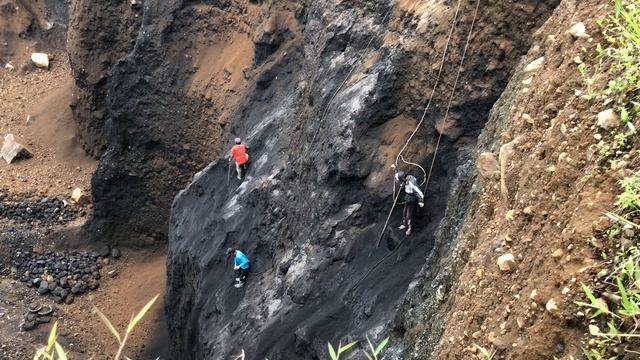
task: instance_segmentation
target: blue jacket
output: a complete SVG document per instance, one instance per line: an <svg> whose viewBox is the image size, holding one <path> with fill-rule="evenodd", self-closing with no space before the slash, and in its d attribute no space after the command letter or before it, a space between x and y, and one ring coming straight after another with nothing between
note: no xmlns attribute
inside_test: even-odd
<svg viewBox="0 0 640 360"><path fill-rule="evenodd" d="M234 261L235 266L238 266L243 269L248 269L249 267L249 260L247 256L239 250L236 250Z"/></svg>

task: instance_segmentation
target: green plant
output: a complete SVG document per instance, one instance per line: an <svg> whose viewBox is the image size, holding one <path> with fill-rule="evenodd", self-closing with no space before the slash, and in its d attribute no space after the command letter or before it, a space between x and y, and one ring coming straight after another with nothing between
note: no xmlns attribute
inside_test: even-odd
<svg viewBox="0 0 640 360"><path fill-rule="evenodd" d="M136 326L153 306L159 296L157 295L149 301L137 314L133 315L125 331L124 336L121 336L120 334L105 315L101 311L94 307L95 311L116 339L119 345L117 352L113 360L120 360L123 350L130 335ZM62 346L57 341L57 321L53 326L50 332L47 345L37 350L33 360L67 360L68 358ZM242 354L244 355L244 350Z"/></svg>
<svg viewBox="0 0 640 360"><path fill-rule="evenodd" d="M578 190L579 191L591 180L595 177L595 172L592 170L591 170L588 172L583 176L581 178L576 186Z"/></svg>
<svg viewBox="0 0 640 360"><path fill-rule="evenodd" d="M640 67L638 66L640 59L640 1L636 0L623 1L621 0L615 0L615 9L614 13L601 22L604 29L603 32L610 46L601 52L613 60L611 67L611 72L615 77L609 81L608 88L611 91L625 96L629 95L633 98L638 98L637 94L632 93L640 87Z"/></svg>
<svg viewBox="0 0 640 360"><path fill-rule="evenodd" d="M621 180L619 183L623 191L618 197L616 204L624 210L635 211L640 210L640 172L638 172L633 175L627 177Z"/></svg>
<svg viewBox="0 0 640 360"><path fill-rule="evenodd" d="M369 338L367 336L367 341L372 354L369 354L366 350L364 351L366 356L368 360L378 360L378 355L381 353L388 343L389 337L386 338L379 343L379 344L374 347Z"/></svg>
<svg viewBox="0 0 640 360"><path fill-rule="evenodd" d="M127 341L134 328L139 322L143 318L153 305L159 296L157 295L152 299L139 311L137 315L133 316L126 329L123 337L121 337L117 330L111 323L107 317L98 309L94 307L94 309L101 319L103 321L119 343L119 347L117 352L113 360L119 360L121 356Z"/></svg>
<svg viewBox="0 0 640 360"><path fill-rule="evenodd" d="M329 354L332 360L338 360L341 354L344 353L353 347L358 342L352 342L348 344L343 346L342 346L340 342L337 349L337 352L334 348L331 344L332 343L328 343L328 346Z"/></svg>
<svg viewBox="0 0 640 360"><path fill-rule="evenodd" d="M630 122L626 122L628 128L626 132L620 132L614 135L614 138L616 143L617 149L626 152L630 150L634 144L633 144L632 140L635 140L636 130L635 126Z"/></svg>
<svg viewBox="0 0 640 360"><path fill-rule="evenodd" d="M497 352L495 350L491 351L490 351L483 347L477 344L474 344L474 346L483 356L485 360L492 360Z"/></svg>
<svg viewBox="0 0 640 360"><path fill-rule="evenodd" d="M583 291L589 302L576 302L579 306L593 308L597 310L590 318L594 319L600 315L600 323L607 329L602 332L596 323L589 323L589 332L593 338L589 341L590 346L582 351L587 359L599 360L606 359L617 359L615 349L627 339L632 338L640 338L640 250L636 247L632 247L628 250L622 250L614 258L613 264L614 268L610 275L604 279L605 284L610 284L607 290L609 299L618 299L610 302L614 308L610 310L603 298L597 298L588 286L582 284ZM613 279L613 284L608 280ZM631 351L625 347L625 351Z"/></svg>
<svg viewBox="0 0 640 360"><path fill-rule="evenodd" d="M36 360L67 360L68 358L66 353L61 345L57 341L57 329L59 323L55 322L49 334L47 345L40 348L36 350L36 353L33 359Z"/></svg>
<svg viewBox="0 0 640 360"><path fill-rule="evenodd" d="M582 289L590 303L587 303L578 301L575 303L579 306L592 308L597 310L590 318L595 318L602 314L609 314L610 312L605 302L601 299L596 298L590 288L586 284L581 283Z"/></svg>

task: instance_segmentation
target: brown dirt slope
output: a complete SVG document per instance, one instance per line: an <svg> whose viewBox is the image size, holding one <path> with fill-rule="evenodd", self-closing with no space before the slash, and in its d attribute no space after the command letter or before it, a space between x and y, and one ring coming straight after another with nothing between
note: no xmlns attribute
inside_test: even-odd
<svg viewBox="0 0 640 360"><path fill-rule="evenodd" d="M30 192L48 195L70 194L73 188L78 187L89 189L90 177L97 163L85 154L76 138L76 128L70 110L71 78L68 65L62 52L57 52L51 55L56 59L52 60L50 70L33 69L23 74L16 71L0 70L0 132L2 136L11 133L32 152L33 157L25 161L8 164L4 161L0 161L0 187L7 187L13 192Z"/></svg>
<svg viewBox="0 0 640 360"><path fill-rule="evenodd" d="M601 40L595 20L611 9L599 1L563 1L548 22L535 34L533 46L496 107L480 141L492 155L502 163L503 183L499 171L480 177L481 195L475 205L464 237L467 241L460 252L468 254L468 260L454 289L451 312L439 347L434 357L438 359L464 359L481 357L474 348L474 344L497 351L496 359L540 359L581 357L581 340L586 332L584 319L580 317L574 301L584 299L579 283L594 277L603 265L590 243L594 233L608 225L603 213L612 208L617 190L616 181L629 173L630 169L602 168L588 148L597 142L593 135L613 136L595 126L597 113L603 109L578 96L575 91L585 87L577 68L578 56L585 57L581 49ZM566 32L572 25L582 20L593 38L575 39ZM508 253L515 255L515 264L511 271L501 271L497 264L498 257ZM524 66L544 56L542 66L537 70L525 71ZM492 137L501 141L487 144ZM557 310L553 309L550 302L555 302Z"/></svg>

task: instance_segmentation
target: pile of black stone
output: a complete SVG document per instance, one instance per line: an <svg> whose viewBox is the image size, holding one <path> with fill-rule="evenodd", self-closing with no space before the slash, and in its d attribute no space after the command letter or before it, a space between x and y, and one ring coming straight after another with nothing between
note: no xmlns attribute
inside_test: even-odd
<svg viewBox="0 0 640 360"><path fill-rule="evenodd" d="M59 225L67 223L81 215L81 208L68 202L61 196L39 198L24 194L11 195L5 192L0 192L0 217L19 222L37 223L43 225Z"/></svg>
<svg viewBox="0 0 640 360"><path fill-rule="evenodd" d="M29 307L24 319L20 326L23 331L29 331L37 328L39 324L52 322L51 321L54 314L54 309L50 306L43 306L36 303L32 303Z"/></svg>
<svg viewBox="0 0 640 360"><path fill-rule="evenodd" d="M86 252L74 251L69 253L48 251L38 254L31 252L21 252L17 254L14 263L21 280L31 287L35 287L40 295L50 295L56 303L64 303L69 304L73 302L75 296L79 295L91 290L98 288L101 275L100 271L104 263L108 263L108 256L117 257L121 256L119 250L106 248L106 251Z"/></svg>

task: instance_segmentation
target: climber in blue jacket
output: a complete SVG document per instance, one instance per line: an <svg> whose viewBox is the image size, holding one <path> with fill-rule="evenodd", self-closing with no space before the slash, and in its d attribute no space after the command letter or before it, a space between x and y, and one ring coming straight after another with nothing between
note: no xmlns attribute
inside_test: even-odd
<svg viewBox="0 0 640 360"><path fill-rule="evenodd" d="M229 257L234 256L234 269L237 273L235 288L240 288L244 286L247 277L249 273L250 263L248 257L241 251L230 247L227 251L227 256Z"/></svg>

